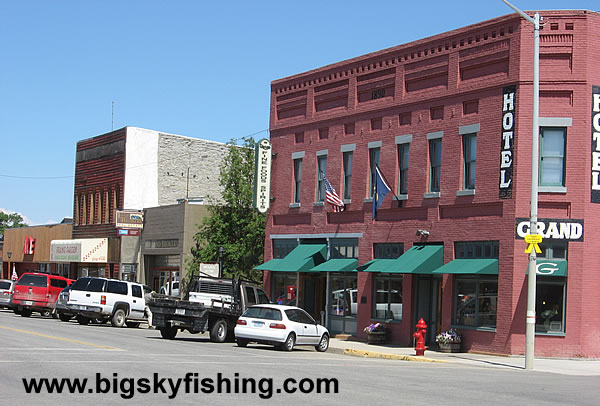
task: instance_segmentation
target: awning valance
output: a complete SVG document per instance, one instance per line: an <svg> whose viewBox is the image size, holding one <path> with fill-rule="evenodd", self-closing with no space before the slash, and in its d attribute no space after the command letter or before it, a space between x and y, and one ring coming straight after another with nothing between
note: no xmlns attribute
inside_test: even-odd
<svg viewBox="0 0 600 406"><path fill-rule="evenodd" d="M436 269L440 267L443 263L443 245L415 245L402 255L396 259L375 259L359 267L359 270L370 272L399 273L422 274L431 274Z"/></svg>
<svg viewBox="0 0 600 406"><path fill-rule="evenodd" d="M459 274L494 275L498 275L498 259L456 259L433 271L433 274Z"/></svg>
<svg viewBox="0 0 600 406"><path fill-rule="evenodd" d="M536 259L536 275L539 276L567 277L567 266L568 262L566 260L544 259ZM528 270L527 268L526 274L528 274Z"/></svg>
<svg viewBox="0 0 600 406"><path fill-rule="evenodd" d="M358 264L358 260L354 259L340 258L331 259L318 265L309 270L312 272L349 272L356 271Z"/></svg>
<svg viewBox="0 0 600 406"><path fill-rule="evenodd" d="M285 272L305 272L309 271L316 266L324 262L327 256L327 245L323 244L300 244L295 248L285 257L281 259L274 259L256 267L253 269Z"/></svg>

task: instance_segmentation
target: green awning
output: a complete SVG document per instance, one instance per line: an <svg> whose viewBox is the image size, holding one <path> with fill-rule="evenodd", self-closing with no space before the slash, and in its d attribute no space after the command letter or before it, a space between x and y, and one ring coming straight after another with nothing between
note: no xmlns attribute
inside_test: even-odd
<svg viewBox="0 0 600 406"><path fill-rule="evenodd" d="M420 274L431 274L436 269L440 267L443 263L443 245L415 245L396 259L385 259L373 260L358 269L370 272L401 273Z"/></svg>
<svg viewBox="0 0 600 406"><path fill-rule="evenodd" d="M294 248L284 259L274 259L256 267L253 269L286 272L305 272L309 271L316 266L324 262L327 255L327 245L323 244L301 244Z"/></svg>
<svg viewBox="0 0 600 406"><path fill-rule="evenodd" d="M266 262L254 268L254 269L259 270L270 270L275 267L275 268L279 265L277 264L283 260L281 259L273 259L271 260Z"/></svg>
<svg viewBox="0 0 600 406"><path fill-rule="evenodd" d="M498 259L456 259L448 263L433 271L433 274L459 274L494 275L498 275Z"/></svg>
<svg viewBox="0 0 600 406"><path fill-rule="evenodd" d="M536 259L536 275L539 276L567 277L567 266L568 262L565 260L543 259ZM528 274L528 270L527 268L526 274Z"/></svg>
<svg viewBox="0 0 600 406"><path fill-rule="evenodd" d="M311 272L347 272L356 271L358 264L358 260L355 259L338 258L334 259L331 259L318 265L309 270Z"/></svg>

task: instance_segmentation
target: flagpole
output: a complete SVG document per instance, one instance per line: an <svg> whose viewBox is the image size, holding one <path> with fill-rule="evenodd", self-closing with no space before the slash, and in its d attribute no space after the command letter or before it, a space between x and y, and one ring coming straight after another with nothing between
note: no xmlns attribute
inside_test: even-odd
<svg viewBox="0 0 600 406"><path fill-rule="evenodd" d="M378 164L376 164L376 168L380 170L379 171L385 181L388 185L391 185L391 184L387 179L381 170ZM400 207L401 201L395 193L394 191L393 193L393 188L390 186L390 190L398 203L398 207Z"/></svg>

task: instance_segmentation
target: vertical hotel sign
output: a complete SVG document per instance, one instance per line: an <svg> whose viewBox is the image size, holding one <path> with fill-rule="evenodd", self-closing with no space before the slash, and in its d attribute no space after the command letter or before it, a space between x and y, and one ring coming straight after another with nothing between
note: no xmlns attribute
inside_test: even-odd
<svg viewBox="0 0 600 406"><path fill-rule="evenodd" d="M591 203L600 203L600 86L592 86L592 148L591 189Z"/></svg>
<svg viewBox="0 0 600 406"><path fill-rule="evenodd" d="M504 199L512 199L513 164L513 150L514 138L515 116L515 101L516 85L503 88L502 128L500 170L499 191L499 198Z"/></svg>
<svg viewBox="0 0 600 406"><path fill-rule="evenodd" d="M262 139L256 144L255 151L255 163L254 186L253 199L255 208L256 207L260 213L266 213L270 204L270 185L271 171L272 149L272 144L266 139Z"/></svg>

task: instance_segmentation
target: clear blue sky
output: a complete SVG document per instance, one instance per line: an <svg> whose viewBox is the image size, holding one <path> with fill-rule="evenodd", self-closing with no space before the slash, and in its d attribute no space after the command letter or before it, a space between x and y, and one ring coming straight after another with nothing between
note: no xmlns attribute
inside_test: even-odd
<svg viewBox="0 0 600 406"><path fill-rule="evenodd" d="M205 139L224 142L269 129L270 81L511 13L511 9L500 0L415 2L411 1L252 1L214 2L186 0L100 1L56 1L0 0L0 209L21 214L33 225L59 222L72 214L75 147L77 141L105 133L112 129L111 105L114 100L114 128L134 126ZM598 0L513 0L513 4L525 10L572 9L598 10ZM268 135L265 131L254 138Z"/></svg>

